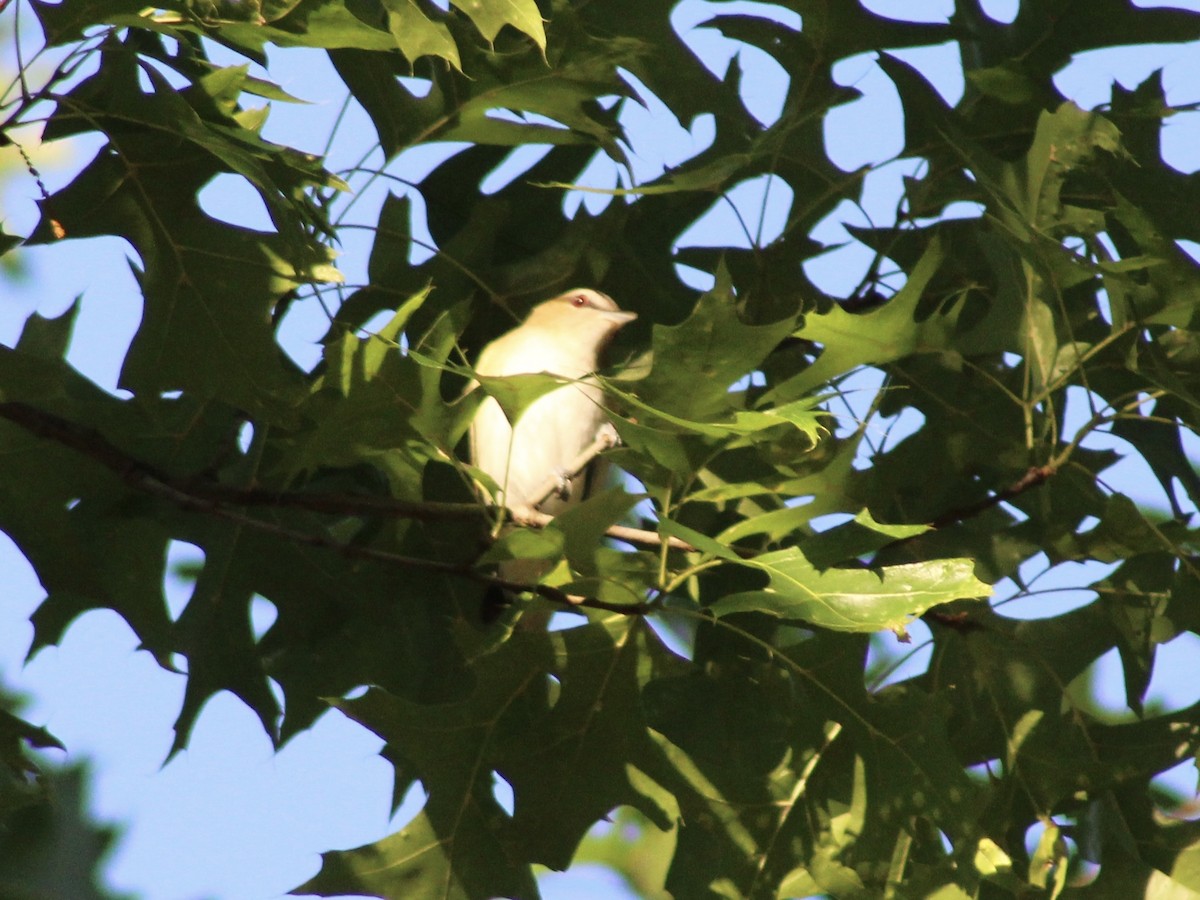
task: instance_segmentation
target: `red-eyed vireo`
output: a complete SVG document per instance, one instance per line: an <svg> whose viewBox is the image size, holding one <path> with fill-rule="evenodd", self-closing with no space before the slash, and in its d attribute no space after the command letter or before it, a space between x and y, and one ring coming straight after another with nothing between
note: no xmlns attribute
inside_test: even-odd
<svg viewBox="0 0 1200 900"><path fill-rule="evenodd" d="M549 478L564 478L571 463L596 440L606 423L602 391L591 376L597 370L601 350L621 327L636 318L636 313L622 311L609 296L594 290L577 288L537 305L520 325L488 344L480 355L475 369L483 377L546 373L574 380L545 394L526 407L513 427L493 397L483 400L470 428L471 461L495 481L502 493L493 500L504 505L519 519L531 512ZM539 508L553 515L580 499L581 489L566 495L551 496Z"/></svg>

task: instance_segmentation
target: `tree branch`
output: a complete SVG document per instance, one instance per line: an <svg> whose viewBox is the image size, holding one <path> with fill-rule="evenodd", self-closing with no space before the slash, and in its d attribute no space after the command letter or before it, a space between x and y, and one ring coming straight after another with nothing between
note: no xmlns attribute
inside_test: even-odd
<svg viewBox="0 0 1200 900"><path fill-rule="evenodd" d="M367 559L450 575L516 592L530 591L563 606L594 608L629 615L645 615L652 607L650 603L616 604L595 598L574 596L549 585L515 583L461 564L405 555L369 547L345 543L326 536L298 530L245 515L230 506L273 506L336 514L383 513L418 519L446 519L483 518L487 509L477 504L421 503L361 495L309 494L234 488L212 482L203 483L176 478L150 464L125 454L98 431L18 401L0 401L0 416L42 439L54 441L102 465L133 489L161 498L183 509L217 517L257 531L308 546L334 551L344 556Z"/></svg>
<svg viewBox="0 0 1200 900"><path fill-rule="evenodd" d="M1050 464L1043 466L1032 466L1014 483L974 503L949 510L939 516L930 523L935 528L944 527L976 516L1031 489L1041 485L1056 473L1056 468Z"/></svg>
<svg viewBox="0 0 1200 900"><path fill-rule="evenodd" d="M146 489L151 481L167 486L198 501L240 506L267 506L301 509L321 513L348 515L374 513L421 520L483 519L486 513L485 508L475 503L420 502L368 495L264 490L257 488L239 488L209 480L179 479L148 463L131 456L114 445L100 432L19 401L0 401L0 415L35 435L67 447L105 467L131 486Z"/></svg>
<svg viewBox="0 0 1200 900"><path fill-rule="evenodd" d="M489 508L481 504L407 500L372 495L319 492L280 491L236 487L209 480L178 479L150 464L130 456L107 440L100 432L19 401L0 401L0 416L36 435L67 447L107 468L128 484L142 490L151 489L151 482L167 486L196 503L201 501L227 506L259 506L296 509L332 515L386 515L422 521L483 520ZM677 538L666 538L650 530L613 525L606 531L609 537L639 546L656 547L666 542L671 549L693 552L697 549ZM608 438L599 438L573 461L568 477L577 477L597 454L611 445ZM520 517L520 524L544 528L554 517L544 513L534 512ZM543 502L559 488L560 480L557 476L547 481L539 502Z"/></svg>

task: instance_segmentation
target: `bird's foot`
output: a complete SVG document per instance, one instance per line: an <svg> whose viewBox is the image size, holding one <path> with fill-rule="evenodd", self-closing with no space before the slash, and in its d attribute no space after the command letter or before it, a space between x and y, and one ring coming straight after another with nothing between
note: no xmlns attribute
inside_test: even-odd
<svg viewBox="0 0 1200 900"><path fill-rule="evenodd" d="M565 501L570 499L572 487L572 479L570 473L563 470L557 470L553 473L557 481L554 493L559 499Z"/></svg>
<svg viewBox="0 0 1200 900"><path fill-rule="evenodd" d="M621 445L621 439L614 425L610 422L606 421L597 429L596 440L605 444L607 448L613 448Z"/></svg>
<svg viewBox="0 0 1200 900"><path fill-rule="evenodd" d="M529 526L537 523L538 519L538 512L534 507L523 504L518 506L509 506L509 513L513 523L520 526Z"/></svg>

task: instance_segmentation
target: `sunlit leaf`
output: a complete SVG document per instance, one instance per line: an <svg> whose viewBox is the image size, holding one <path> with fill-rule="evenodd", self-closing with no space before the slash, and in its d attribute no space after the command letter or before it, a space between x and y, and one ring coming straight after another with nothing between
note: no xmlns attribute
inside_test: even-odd
<svg viewBox="0 0 1200 900"><path fill-rule="evenodd" d="M962 598L981 598L990 595L990 587L976 578L970 560L938 560L883 568L877 571L863 568L818 570L797 548L760 555L741 562L744 566L761 571L770 578L766 589L727 595L712 606L714 613L721 615L752 610L844 631L877 631L885 628L901 631L912 618L939 604Z"/></svg>

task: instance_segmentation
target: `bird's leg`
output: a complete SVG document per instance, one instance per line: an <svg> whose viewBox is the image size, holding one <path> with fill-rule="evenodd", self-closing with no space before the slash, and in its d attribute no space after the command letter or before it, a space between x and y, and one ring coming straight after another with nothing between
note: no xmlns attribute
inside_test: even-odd
<svg viewBox="0 0 1200 900"><path fill-rule="evenodd" d="M600 452L620 444L620 438L614 426L608 421L599 426L591 445L582 450L569 466L555 469L548 475L540 489L532 495L531 507L536 508L553 496L565 500L570 496L573 479L582 473Z"/></svg>
<svg viewBox="0 0 1200 900"><path fill-rule="evenodd" d="M585 452L589 454L588 463L601 451L621 445L621 440L617 431L611 422L605 421L598 428L592 446ZM557 481L553 493L560 499L565 501L570 498L574 477L580 472L558 469L552 474Z"/></svg>
<svg viewBox="0 0 1200 900"><path fill-rule="evenodd" d="M605 421L598 428L592 445L585 453L589 454L587 464L599 453L606 449L620 446L621 440L617 431L611 422ZM564 501L570 499L574 477L580 472L563 469L556 469L552 476L556 481L553 491L553 495Z"/></svg>

